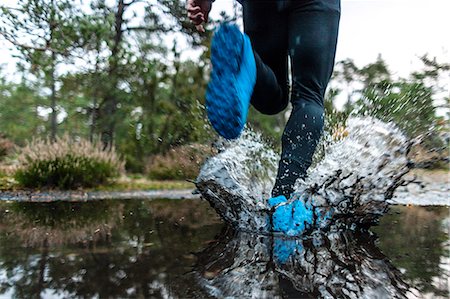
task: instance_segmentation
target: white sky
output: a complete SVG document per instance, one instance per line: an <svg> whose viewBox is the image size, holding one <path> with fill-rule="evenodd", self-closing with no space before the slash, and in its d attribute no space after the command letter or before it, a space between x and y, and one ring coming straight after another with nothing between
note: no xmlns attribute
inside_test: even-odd
<svg viewBox="0 0 450 299"><path fill-rule="evenodd" d="M440 58L442 62L450 62L450 0L341 0L341 18L336 61L351 58L360 66L374 62L379 54L386 60L392 72L397 75L405 77L420 66L418 57L426 53ZM221 10L232 11L231 7L234 0L215 0L212 13L216 17Z"/></svg>
<svg viewBox="0 0 450 299"><path fill-rule="evenodd" d="M341 0L341 18L336 57L336 62L350 57L360 67L376 61L378 54L382 55L394 77L400 77L407 78L413 71L420 70L423 66L419 58L425 54L437 58L439 62L450 63L450 0ZM212 15L217 17L222 9L232 13L233 0L216 0L213 7ZM441 99L450 93L450 78L442 78L440 85L446 89L439 97ZM347 97L344 91L336 98L335 105L340 109L345 102ZM445 115L447 109L438 109L438 114ZM443 105L442 100L437 100L436 104Z"/></svg>
<svg viewBox="0 0 450 299"><path fill-rule="evenodd" d="M391 71L395 75L405 77L413 71L421 67L418 57L426 53L437 57L439 61L450 63L450 19L449 15L450 9L450 0L342 0L342 11L336 61L351 58L360 66L373 62L379 53L386 60ZM5 43L0 40L0 65L5 65L8 72L14 74L15 62ZM212 16L217 16L223 10L232 13L233 0L216 0L213 6ZM14 5L17 0L1 0L3 5Z"/></svg>

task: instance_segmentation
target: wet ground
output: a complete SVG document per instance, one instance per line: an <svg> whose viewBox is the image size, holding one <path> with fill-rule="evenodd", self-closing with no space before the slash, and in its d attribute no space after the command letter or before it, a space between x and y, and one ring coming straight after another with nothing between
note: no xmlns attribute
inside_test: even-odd
<svg viewBox="0 0 450 299"><path fill-rule="evenodd" d="M370 298L418 297L423 298L449 298L450 247L449 230L450 223L449 206L395 206L382 219L380 225L372 228L374 234L349 231L333 233L306 240L289 240L234 232L226 228L207 202L198 199L172 200L165 199L151 200L103 200L87 202L56 202L50 203L0 202L0 298L199 298L218 297L317 298L326 292L335 297L351 297L355 289L360 290Z"/></svg>

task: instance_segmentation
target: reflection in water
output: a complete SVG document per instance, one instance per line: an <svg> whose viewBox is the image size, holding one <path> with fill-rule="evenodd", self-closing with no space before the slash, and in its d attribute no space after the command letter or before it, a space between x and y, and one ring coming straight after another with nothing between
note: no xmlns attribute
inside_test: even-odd
<svg viewBox="0 0 450 299"><path fill-rule="evenodd" d="M163 200L149 201L126 200L122 201L111 200L107 201L82 203L56 202L51 204L31 203L0 203L0 297L35 298L71 298L75 297L90 298L94 297L105 298L142 298L174 296L181 291L185 292L194 283L178 279L191 269L194 257L191 253L202 249L207 241L211 240L221 228L222 224L208 204L202 201ZM98 228L106 225L110 227L109 234L98 234ZM78 238L62 237L69 234L75 234ZM41 242L36 241L36 235L42 237ZM29 231L39 231L34 236ZM77 208L80 203L83 207Z"/></svg>
<svg viewBox="0 0 450 299"><path fill-rule="evenodd" d="M51 245L59 245L83 242L93 242L101 240L107 240L111 234L111 230L122 220L123 206L115 202L96 201L88 204L81 202L52 202L38 203L16 202L9 205L9 209L5 210L3 214L3 222L14 228L14 235L18 237L26 246L33 247L37 247Z"/></svg>
<svg viewBox="0 0 450 299"><path fill-rule="evenodd" d="M379 237L379 246L386 255L389 256L393 264L404 272L404 276L405 280L413 284L422 293L432 294L446 298L450 298L450 212L449 207L427 207L410 206L406 207L395 207L389 214L382 218L380 225L373 228Z"/></svg>
<svg viewBox="0 0 450 299"><path fill-rule="evenodd" d="M443 220L448 218L448 208L427 208L419 207L397 208L383 219L379 227L375 229L380 241L375 242L375 236L350 231L321 235L306 239L286 239L235 233L226 229L206 202L197 200L166 200L148 201L128 200L120 201L107 201L76 203L16 203L0 202L0 298L85 298L200 298L249 295L255 297L311 298L324 297L374 298L376 293L381 298L401 297L408 293L407 283L416 290L414 294L430 294L436 298L447 298L449 294L443 283L449 278L442 266L449 266L446 251L448 240L442 226Z"/></svg>
<svg viewBox="0 0 450 299"><path fill-rule="evenodd" d="M362 234L348 231L328 234L317 234L313 237L308 239L284 239L280 237L255 236L247 233L227 234L200 254L197 268L200 283L215 297L256 298L405 298L408 290L407 284L402 281L400 272L396 269L374 244L375 238L366 233Z"/></svg>

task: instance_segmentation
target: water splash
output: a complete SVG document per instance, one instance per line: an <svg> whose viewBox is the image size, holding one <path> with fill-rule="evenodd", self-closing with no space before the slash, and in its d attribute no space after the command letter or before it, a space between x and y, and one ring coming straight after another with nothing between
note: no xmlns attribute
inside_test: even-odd
<svg viewBox="0 0 450 299"><path fill-rule="evenodd" d="M370 117L361 118L355 117L348 119L345 131L346 137L329 145L321 162L311 169L306 179L297 181L296 192L291 199L305 198L314 209L315 220L314 228L326 229L332 222L336 228L339 223L347 226L372 224L387 210L388 202L396 188L405 182L401 179L410 170L410 162L407 156L411 144L396 126ZM224 142L222 150L217 156L211 158L204 164L196 181L197 188L223 218L240 229L264 232L268 232L270 225L270 208L267 204L276 172L278 156L263 143L260 136L251 132L247 132L236 141Z"/></svg>
<svg viewBox="0 0 450 299"><path fill-rule="evenodd" d="M391 123L387 124L374 118L368 117L364 118L350 118L347 123L346 134L345 138L329 146L322 162L310 171L305 181L300 183L296 189L299 194L309 194L308 198L313 206L317 209L318 215L328 215L327 219L318 223L321 227L326 227L332 222L340 222L347 225L364 224L373 224L386 210L388 205L387 200L392 198L395 189L403 183L402 177L410 170L410 162L407 155L411 144L397 127Z"/></svg>
<svg viewBox="0 0 450 299"><path fill-rule="evenodd" d="M276 174L278 157L275 152L266 146L259 134L246 130L239 139L232 141L224 141L219 147L219 154L207 160L202 167L196 182L197 188L223 218L227 221L239 227L261 231L268 231L268 223L267 219L269 208L266 202L270 195Z"/></svg>

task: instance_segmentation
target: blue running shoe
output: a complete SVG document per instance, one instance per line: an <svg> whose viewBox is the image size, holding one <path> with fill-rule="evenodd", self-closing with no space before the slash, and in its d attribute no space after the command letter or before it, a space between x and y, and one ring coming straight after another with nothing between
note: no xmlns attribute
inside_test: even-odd
<svg viewBox="0 0 450 299"><path fill-rule="evenodd" d="M227 139L234 139L240 136L246 122L251 97L256 80L256 64L250 40L246 35L242 33L236 25L232 24L223 24L214 35L211 46L211 55L212 69L210 81L207 88L206 99L207 115L214 129L222 136Z"/></svg>
<svg viewBox="0 0 450 299"><path fill-rule="evenodd" d="M272 215L272 227L273 231L283 233L289 236L300 236L313 222L313 212L312 207L305 205L303 198L301 197L292 201L288 202L285 196L280 196L269 199L268 203L270 207L275 209Z"/></svg>

